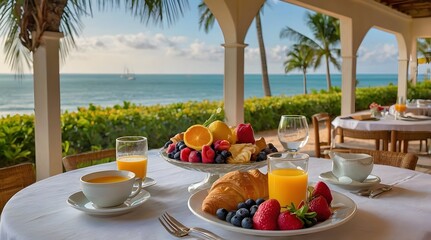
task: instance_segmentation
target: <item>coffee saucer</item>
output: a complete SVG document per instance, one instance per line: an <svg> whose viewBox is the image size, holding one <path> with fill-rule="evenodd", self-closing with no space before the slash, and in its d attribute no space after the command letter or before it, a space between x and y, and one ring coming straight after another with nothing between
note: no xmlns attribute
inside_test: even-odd
<svg viewBox="0 0 431 240"><path fill-rule="evenodd" d="M339 180L331 171L328 172L320 173L319 178L322 180L328 183L339 186L339 187L347 189L355 189L368 188L376 184L380 183L381 179L378 176L370 174L363 182L359 182L355 181L349 182L339 181Z"/></svg>
<svg viewBox="0 0 431 240"><path fill-rule="evenodd" d="M67 203L72 207L76 209L84 212L90 215L101 216L114 216L124 214L129 212L141 205L150 198L150 193L142 189L139 194L133 198L126 201L122 204L118 206L106 208L100 208L96 207L93 203L86 198L82 191L77 192L68 197Z"/></svg>
<svg viewBox="0 0 431 240"><path fill-rule="evenodd" d="M156 184L156 181L154 179L147 177L146 177L142 184L142 188L148 187Z"/></svg>

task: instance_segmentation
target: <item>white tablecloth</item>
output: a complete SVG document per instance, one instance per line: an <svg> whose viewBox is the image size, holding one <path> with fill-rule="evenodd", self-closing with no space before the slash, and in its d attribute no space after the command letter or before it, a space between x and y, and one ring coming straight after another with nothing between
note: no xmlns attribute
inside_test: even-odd
<svg viewBox="0 0 431 240"><path fill-rule="evenodd" d="M332 122L333 128L339 127L358 130L376 131L381 130L385 130L389 131L393 130L404 131L431 131L431 120L410 121L400 120L395 120L393 116L387 116L378 120L365 120L361 121L352 119L343 119L337 116Z"/></svg>
<svg viewBox="0 0 431 240"><path fill-rule="evenodd" d="M181 220L187 225L206 228L227 239L266 239L262 237L256 237L227 231L203 221L191 213L187 206L187 201L190 196L187 190L188 185L201 180L206 176L202 173L187 170L171 165L158 156L158 151L152 150L149 155L149 165L148 176L156 180L157 184L147 189L151 194L151 198L141 206L127 214L114 217L98 217L90 216L71 207L65 202L72 193L79 191L79 179L83 174L99 170L116 168L115 162L82 169L65 173L40 181L17 193L6 205L1 215L0 226L0 240L14 239L18 240L101 239L125 239L129 240L156 239L175 239L163 229L157 219L165 210ZM390 183L414 174L414 177L398 185L391 191L374 200L357 196L335 186L329 186L334 190L341 192L354 200L358 207L358 212L350 221L338 227L321 232L305 235L292 237L288 239L431 239L431 226L430 222L431 214L431 175L413 171L386 166L376 165L372 173L381 177L383 183ZM331 160L311 158L309 168L310 181L318 181L318 175L331 169Z"/></svg>

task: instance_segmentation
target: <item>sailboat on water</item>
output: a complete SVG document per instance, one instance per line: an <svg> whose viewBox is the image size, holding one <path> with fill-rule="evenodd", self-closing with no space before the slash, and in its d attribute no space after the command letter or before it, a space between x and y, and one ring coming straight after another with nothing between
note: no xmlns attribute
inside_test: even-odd
<svg viewBox="0 0 431 240"><path fill-rule="evenodd" d="M135 74L132 72L126 67L124 70L124 72L121 76L121 78L123 78L127 80L135 80Z"/></svg>

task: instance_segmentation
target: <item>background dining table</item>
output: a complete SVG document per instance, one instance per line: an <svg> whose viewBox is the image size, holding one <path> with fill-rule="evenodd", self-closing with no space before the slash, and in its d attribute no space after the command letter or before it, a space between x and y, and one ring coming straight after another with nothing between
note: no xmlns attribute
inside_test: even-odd
<svg viewBox="0 0 431 240"><path fill-rule="evenodd" d="M156 184L145 189L151 194L150 199L129 213L118 216L108 216L100 217L92 216L71 207L66 201L71 194L80 191L79 180L82 175L91 172L109 169L116 169L115 162L88 167L64 173L39 181L17 193L7 204L1 214L0 227L0 240L8 240L93 239L125 239L129 240L156 239L175 239L159 224L158 217L166 211L186 225L205 228L226 239L271 239L275 237L260 237L229 231L198 218L189 210L187 202L191 195L187 189L190 184L200 181L205 177L205 173L183 169L170 164L159 155L159 150L149 150L148 176L156 180ZM345 195L353 200L357 206L356 214L346 223L324 231L303 235L293 236L288 239L431 239L431 227L429 220L431 216L431 175L410 170L375 164L372 174L379 176L384 184L388 184L412 175L410 179L394 186L392 190L373 199L356 195L334 185L330 185L331 189ZM314 182L319 181L319 174L331 170L331 160L324 159L310 158L309 167L309 181ZM261 172L266 172L266 168L262 168Z"/></svg>
<svg viewBox="0 0 431 240"><path fill-rule="evenodd" d="M375 131L384 130L390 131L394 130L401 131L431 131L431 120L419 120L409 119L405 120L397 119L396 121L393 115L389 115L373 120L359 120L353 119L348 116L339 116L335 118L332 122L334 129L338 127L357 130ZM369 111L357 113L355 114L360 114L369 113Z"/></svg>

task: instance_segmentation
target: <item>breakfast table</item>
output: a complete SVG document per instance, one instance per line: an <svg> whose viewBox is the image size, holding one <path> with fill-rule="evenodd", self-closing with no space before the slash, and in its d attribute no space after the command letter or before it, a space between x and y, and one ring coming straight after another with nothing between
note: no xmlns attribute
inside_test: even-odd
<svg viewBox="0 0 431 240"><path fill-rule="evenodd" d="M388 115L377 119L363 120L358 120L350 118L355 115L359 115L369 113L369 111L363 111L347 116L339 116L335 118L332 122L334 128L340 127L350 129L368 131L376 131L385 130L390 131L394 130L401 131L431 131L431 118L428 120L416 119L409 119L407 118L403 120L399 119L396 120L393 115Z"/></svg>
<svg viewBox="0 0 431 240"><path fill-rule="evenodd" d="M275 237L249 235L227 230L195 216L188 207L188 200L191 195L188 191L188 186L205 178L205 173L183 169L169 163L159 155L159 149L149 150L148 172L146 176L155 180L156 184L145 189L151 195L149 199L131 212L116 216L93 216L71 207L67 202L69 196L80 191L79 180L81 176L91 172L116 168L115 162L97 165L63 173L37 182L14 195L6 205L1 215L0 224L0 240L28 240L91 239L125 239L129 240L140 239L175 239L159 224L158 217L166 211L186 225L204 228L226 239L271 239ZM329 185L332 190L344 195L354 201L357 207L355 214L346 222L338 226L309 234L292 236L288 239L431 239L431 230L429 220L431 213L431 189L429 185L431 181L431 175L406 169L380 165L374 165L372 174L380 177L382 183L389 184L406 177L410 178L394 186L392 190L372 199L354 194L338 185ZM326 159L310 158L309 165L309 182L318 182L320 174L331 170L331 161ZM266 173L266 168L262 167L261 171Z"/></svg>

